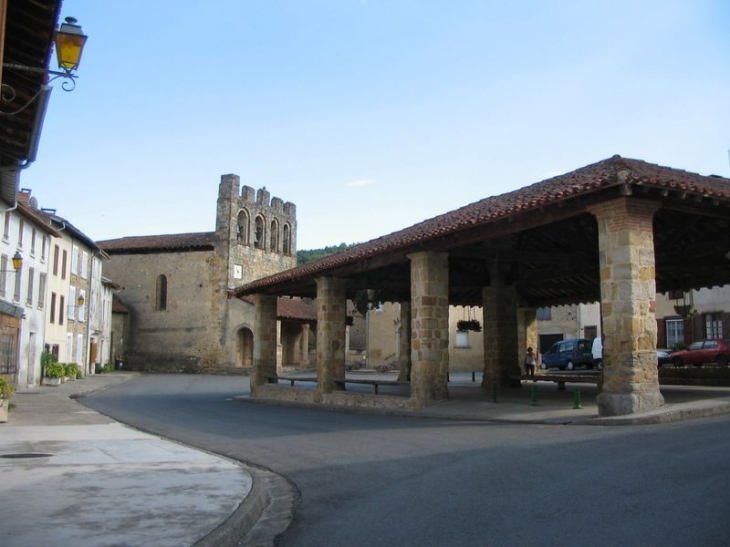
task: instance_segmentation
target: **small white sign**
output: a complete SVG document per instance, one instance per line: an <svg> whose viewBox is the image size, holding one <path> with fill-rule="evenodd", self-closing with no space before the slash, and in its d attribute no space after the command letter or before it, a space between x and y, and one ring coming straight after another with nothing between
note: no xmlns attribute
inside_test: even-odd
<svg viewBox="0 0 730 547"><path fill-rule="evenodd" d="M237 279L241 279L242 277L242 267L243 266L235 264L237 265L234 265L234 278Z"/></svg>

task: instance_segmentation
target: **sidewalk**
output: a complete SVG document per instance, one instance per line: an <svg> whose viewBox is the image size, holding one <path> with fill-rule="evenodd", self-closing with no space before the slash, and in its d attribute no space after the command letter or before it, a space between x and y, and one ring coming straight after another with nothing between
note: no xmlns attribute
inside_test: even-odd
<svg viewBox="0 0 730 547"><path fill-rule="evenodd" d="M72 398L128 380L134 373L117 373L91 376L56 387L41 387L16 393L12 398L9 422L0 425L0 545L11 547L35 547L43 545L104 546L216 546L235 545L247 534L246 545L273 545L271 531L254 525L271 510L269 501L282 481L262 471L127 427L81 405Z"/></svg>

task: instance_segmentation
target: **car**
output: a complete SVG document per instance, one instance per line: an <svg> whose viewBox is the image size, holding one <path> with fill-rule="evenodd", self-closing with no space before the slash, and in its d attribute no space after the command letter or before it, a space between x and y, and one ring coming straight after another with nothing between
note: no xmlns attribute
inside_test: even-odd
<svg viewBox="0 0 730 547"><path fill-rule="evenodd" d="M585 366L592 369L595 365L593 354L593 339L569 339L557 342L545 353L542 355L541 364L541 369L557 368L561 370L572 370L578 366Z"/></svg>
<svg viewBox="0 0 730 547"><path fill-rule="evenodd" d="M671 357L672 351L668 349L661 348L657 348L656 353L657 351L657 365L660 366L666 365L671 363Z"/></svg>
<svg viewBox="0 0 730 547"><path fill-rule="evenodd" d="M674 366L694 365L698 367L710 363L715 363L720 366L727 366L730 361L730 341L717 338L699 340L691 343L687 349L674 352L671 356L671 361Z"/></svg>

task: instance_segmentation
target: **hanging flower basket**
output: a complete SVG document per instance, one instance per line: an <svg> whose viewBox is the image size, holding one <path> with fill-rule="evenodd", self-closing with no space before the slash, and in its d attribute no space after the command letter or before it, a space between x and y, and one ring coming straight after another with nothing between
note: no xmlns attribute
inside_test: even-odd
<svg viewBox="0 0 730 547"><path fill-rule="evenodd" d="M482 330L480 320L461 320L457 322L457 330L463 332L467 331L480 332Z"/></svg>

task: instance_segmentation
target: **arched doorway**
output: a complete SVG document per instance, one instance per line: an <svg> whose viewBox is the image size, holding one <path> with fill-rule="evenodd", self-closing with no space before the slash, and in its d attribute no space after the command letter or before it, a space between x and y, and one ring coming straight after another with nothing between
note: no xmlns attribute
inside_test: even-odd
<svg viewBox="0 0 730 547"><path fill-rule="evenodd" d="M253 346L254 342L252 331L246 327L242 327L237 334L236 367L248 368L252 368L253 364Z"/></svg>

